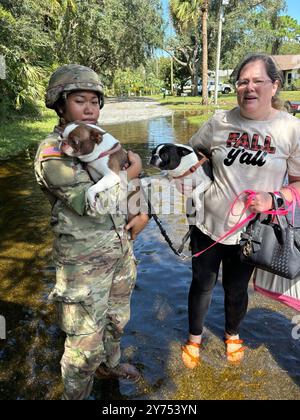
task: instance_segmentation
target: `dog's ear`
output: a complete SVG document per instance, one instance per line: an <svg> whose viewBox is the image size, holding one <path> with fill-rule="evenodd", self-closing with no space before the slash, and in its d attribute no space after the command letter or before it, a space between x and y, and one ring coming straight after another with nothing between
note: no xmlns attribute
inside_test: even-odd
<svg viewBox="0 0 300 420"><path fill-rule="evenodd" d="M184 147L179 147L178 149L178 153L180 157L183 157L189 155L189 154L193 153L193 151L188 149Z"/></svg>
<svg viewBox="0 0 300 420"><path fill-rule="evenodd" d="M101 134L98 130L94 129L91 129L90 135L90 139L97 144L100 144L102 142L103 138L103 134Z"/></svg>

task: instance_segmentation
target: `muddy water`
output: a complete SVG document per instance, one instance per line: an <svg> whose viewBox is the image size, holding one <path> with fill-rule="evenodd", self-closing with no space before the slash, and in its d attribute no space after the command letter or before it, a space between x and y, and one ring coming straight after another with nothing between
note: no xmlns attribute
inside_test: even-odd
<svg viewBox="0 0 300 420"><path fill-rule="evenodd" d="M249 348L243 365L239 367L227 366L222 339L224 319L223 312L223 292L220 284L216 287L211 308L207 320L206 340L201 367L191 372L186 370L180 362L180 344L186 339L187 327L187 297L191 274L190 263L181 261L173 255L161 237L152 220L136 242L135 251L139 261L138 280L132 299L132 315L122 342L124 360L137 364L143 374L143 381L137 385L112 381L105 382L95 381L92 397L96 399L300 399L300 340L292 339L292 319L297 313L289 308L253 293L251 289L249 311L241 332ZM0 340L0 399L59 399L62 388L60 379L59 362L63 349L63 335L56 326L54 306L47 304L47 295L53 284L55 276L51 255L52 235L49 226L49 206L36 184L32 172L32 159L34 151L29 152L24 160L23 156L11 161L0 162L0 189L1 193L0 212L0 314L6 318L7 329L6 340ZM189 126L184 118L172 117L105 127L114 135L125 143L127 148L131 148L142 155L146 168L151 149L159 142L184 142L194 133L195 127ZM185 230L184 220L164 220L172 238L180 237Z"/></svg>

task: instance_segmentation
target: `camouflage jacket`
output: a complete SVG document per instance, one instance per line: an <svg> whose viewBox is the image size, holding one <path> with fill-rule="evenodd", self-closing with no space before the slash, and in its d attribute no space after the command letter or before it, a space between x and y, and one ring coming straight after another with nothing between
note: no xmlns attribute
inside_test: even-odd
<svg viewBox="0 0 300 420"><path fill-rule="evenodd" d="M85 195L88 188L92 186L93 182L78 160L62 154L59 148L58 138L59 132L56 128L39 146L35 159L34 165L37 181L47 195L52 206L51 224L56 237L54 245L54 255L57 262L61 264L96 264L105 258L119 258L126 253L130 245L127 235L124 231L125 219L124 215L112 214L115 208L115 201L118 200L119 186L112 187L109 191L110 199L105 214L92 214L86 202ZM101 193L98 199L102 199Z"/></svg>

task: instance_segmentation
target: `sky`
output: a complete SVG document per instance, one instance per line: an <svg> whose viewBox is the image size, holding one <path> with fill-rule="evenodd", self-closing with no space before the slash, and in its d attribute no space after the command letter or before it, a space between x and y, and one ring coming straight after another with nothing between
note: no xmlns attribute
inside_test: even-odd
<svg viewBox="0 0 300 420"><path fill-rule="evenodd" d="M288 15L296 19L300 25L300 5L299 0L287 0L287 7L288 5L287 15ZM167 0L163 0L165 1Z"/></svg>

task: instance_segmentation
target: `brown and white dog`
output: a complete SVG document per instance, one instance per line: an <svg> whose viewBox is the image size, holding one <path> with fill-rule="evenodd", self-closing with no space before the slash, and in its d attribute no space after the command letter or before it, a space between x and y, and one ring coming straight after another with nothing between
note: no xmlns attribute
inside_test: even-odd
<svg viewBox="0 0 300 420"><path fill-rule="evenodd" d="M86 163L88 171L95 184L87 190L87 199L91 207L94 208L96 204L96 194L112 187L120 182L120 178L119 174L122 169L128 162L127 153L122 147L119 141L96 125L79 122L75 122L67 125L61 136L61 148L62 152L69 156L78 158L82 162Z"/></svg>

